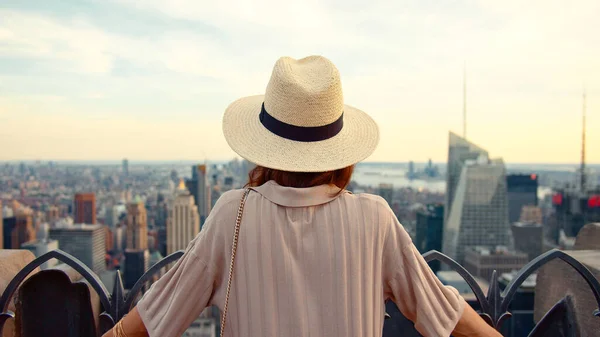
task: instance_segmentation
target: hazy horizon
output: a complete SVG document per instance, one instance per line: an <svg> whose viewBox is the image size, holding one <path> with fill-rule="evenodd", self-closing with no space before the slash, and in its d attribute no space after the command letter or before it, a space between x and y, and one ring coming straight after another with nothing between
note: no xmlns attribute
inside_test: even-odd
<svg viewBox="0 0 600 337"><path fill-rule="evenodd" d="M0 160L0 165L8 163L13 165L22 163L29 164L37 164L35 163L45 164L52 162L56 164L86 164L109 165L114 165L118 166L122 165L122 160L127 159L129 166L152 164L158 165L163 164L182 164L189 165L200 164L205 162L209 164L223 164L235 159L242 160L240 157L234 157L227 159L221 159L195 160L190 159L174 160L163 160L159 159L151 160L140 160L128 158L106 160L45 160L27 160ZM579 169L580 163L574 162L556 163L512 162L505 162L507 167L526 166L565 166L572 167ZM362 161L356 165L365 165L390 164L394 165L401 164L408 164L410 161ZM586 163L586 168L600 169L600 163ZM435 165L446 165L446 161L431 161ZM429 161L412 161L418 165L425 165Z"/></svg>
<svg viewBox="0 0 600 337"><path fill-rule="evenodd" d="M462 135L463 87L463 67L466 62L468 139L508 162L555 163L577 163L580 159L582 96L584 85L587 91L587 161L600 164L600 115L600 19L600 2L593 0L570 2L547 0L494 2L482 0L437 3L417 1L385 1L332 3L313 0L283 2L268 0L230 4L226 1L86 0L70 3L55 0L12 2L0 6L0 160L110 160L127 157L143 160L177 160L181 158L234 158L221 132L221 116L226 107L239 97L263 93L274 63L281 56L302 57L316 53L330 58L340 70L346 103L368 112L381 127L381 142L368 162L446 161L449 129Z"/></svg>

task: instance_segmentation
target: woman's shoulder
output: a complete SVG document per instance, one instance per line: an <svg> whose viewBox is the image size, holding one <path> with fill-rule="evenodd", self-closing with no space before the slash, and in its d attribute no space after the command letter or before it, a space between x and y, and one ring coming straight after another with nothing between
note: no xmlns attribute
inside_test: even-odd
<svg viewBox="0 0 600 337"><path fill-rule="evenodd" d="M224 208L228 208L234 205L238 206L244 193L245 189L234 189L225 192L219 197L213 208L214 211L218 211L220 209Z"/></svg>
<svg viewBox="0 0 600 337"><path fill-rule="evenodd" d="M391 210L387 201L381 196L368 193L358 193L360 194L347 193L345 197L354 198L359 201L362 206L366 207L370 207L380 209Z"/></svg>
<svg viewBox="0 0 600 337"><path fill-rule="evenodd" d="M203 226L201 233L204 232L220 231L223 226L219 226L220 223L231 223L235 220L241 199L244 192L244 189L236 189L224 192L218 199L217 201L210 211L208 216Z"/></svg>

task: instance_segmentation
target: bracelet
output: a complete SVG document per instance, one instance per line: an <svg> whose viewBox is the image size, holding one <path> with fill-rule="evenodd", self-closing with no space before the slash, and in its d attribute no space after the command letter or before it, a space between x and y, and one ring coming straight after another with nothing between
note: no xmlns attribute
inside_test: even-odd
<svg viewBox="0 0 600 337"><path fill-rule="evenodd" d="M123 325L123 320L120 320L113 328L113 333L114 337L127 337L127 336L122 325Z"/></svg>

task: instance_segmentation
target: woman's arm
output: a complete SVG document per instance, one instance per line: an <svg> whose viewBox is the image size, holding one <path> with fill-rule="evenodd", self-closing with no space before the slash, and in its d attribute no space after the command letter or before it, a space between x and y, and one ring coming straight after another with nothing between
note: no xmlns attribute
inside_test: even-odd
<svg viewBox="0 0 600 337"><path fill-rule="evenodd" d="M136 308L134 308L131 312L122 319L122 327L124 332L127 337L149 337L148 333ZM103 335L103 337L121 337L117 334L113 334L113 329L112 329Z"/></svg>
<svg viewBox="0 0 600 337"><path fill-rule="evenodd" d="M489 325L467 304L464 309L463 313L454 330L452 334L455 337L503 337L500 333Z"/></svg>

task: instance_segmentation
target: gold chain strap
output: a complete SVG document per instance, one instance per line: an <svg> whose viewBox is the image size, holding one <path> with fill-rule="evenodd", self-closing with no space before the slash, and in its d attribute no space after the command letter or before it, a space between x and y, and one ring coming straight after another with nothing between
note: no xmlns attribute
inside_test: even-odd
<svg viewBox="0 0 600 337"><path fill-rule="evenodd" d="M247 196L251 189L246 189L243 194L241 199L240 204L237 215L234 233L232 246L231 259L229 271L228 283L227 284L225 300L221 322L220 336L223 337L224 335L226 318L228 309L228 305L231 287L234 270L234 265L236 254L239 235L242 217L244 207Z"/></svg>

